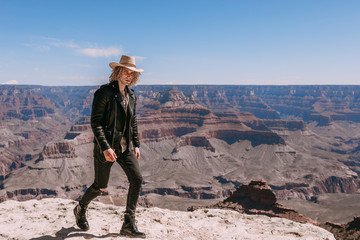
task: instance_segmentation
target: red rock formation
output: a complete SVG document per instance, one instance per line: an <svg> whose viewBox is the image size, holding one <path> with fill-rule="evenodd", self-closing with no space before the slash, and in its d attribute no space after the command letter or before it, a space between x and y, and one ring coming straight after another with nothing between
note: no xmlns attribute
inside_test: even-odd
<svg viewBox="0 0 360 240"><path fill-rule="evenodd" d="M267 185L265 181L261 180L254 180L256 181L251 181L248 185L244 185L240 186L237 190L232 193L230 197L229 197L223 202L237 202L243 205L245 205L245 204L250 207L253 204L260 204L260 206L273 206L276 202L276 198L270 187Z"/></svg>
<svg viewBox="0 0 360 240"><path fill-rule="evenodd" d="M12 192L7 192L7 199L0 199L0 203L1 202L5 200L12 199L23 200L27 200L32 199L35 195L35 197L45 195L43 196L50 197L55 197L57 194L56 190L43 188L41 189L36 188L32 188L30 189L19 189ZM20 198L18 197L21 196Z"/></svg>
<svg viewBox="0 0 360 240"><path fill-rule="evenodd" d="M38 117L42 117L46 116L55 112L55 107L53 103L47 98L35 92L28 89L23 88L19 88L15 86L8 86L8 89L0 90L0 102L3 102L0 106L0 119L18 118L24 120L34 119Z"/></svg>
<svg viewBox="0 0 360 240"><path fill-rule="evenodd" d="M280 217L289 219L293 221L300 222L308 222L314 224L319 224L317 222L293 210L276 203L276 199L275 195L265 181L261 180L251 181L248 185L243 185L231 194L227 199L212 206L200 207L192 207L188 208L188 211L192 211L200 208L213 208L228 209L232 209L241 213L266 215L272 217Z"/></svg>
<svg viewBox="0 0 360 240"><path fill-rule="evenodd" d="M340 113L332 114L331 117L334 120L353 121L356 122L360 122L360 112L347 112L343 113L339 112Z"/></svg>
<svg viewBox="0 0 360 240"><path fill-rule="evenodd" d="M360 238L360 217L354 217L354 219L346 224L341 224L329 222L323 223L320 224L321 227L327 230L332 233L335 237L336 239L341 240L359 240Z"/></svg>
<svg viewBox="0 0 360 240"><path fill-rule="evenodd" d="M147 109L144 109L138 118L139 134L142 141L157 141L167 139L174 139L177 137L196 131L199 127L203 125L206 120L211 119L215 117L208 109L193 102L185 98L182 92L173 89L159 94L157 102L147 103Z"/></svg>
<svg viewBox="0 0 360 240"><path fill-rule="evenodd" d="M289 219L298 222L305 223L307 222L321 227L334 234L335 238L341 240L356 240L360 239L360 217L354 217L353 220L346 224L341 224L328 222L324 223L319 223L289 208L285 207L280 204L276 203L275 195L265 181L261 180L250 181L249 185L243 185L234 192L228 198L223 201L211 206L193 206L188 208L188 211L193 211L197 209L209 208L231 209L241 213L262 215L266 215L272 217L279 217Z"/></svg>
<svg viewBox="0 0 360 240"><path fill-rule="evenodd" d="M180 168L184 158L181 154L189 149L205 154L196 160L202 163L194 167L191 157L186 160L187 168L202 172L201 165L214 164L207 168L215 173L213 177L225 174L229 183L225 188L248 179L246 170L251 168L251 162L255 162L260 166L259 171L271 165L260 165L272 156L274 163L274 176L284 180L271 179L278 184L276 192L277 196L305 196L309 197L322 192L353 192L358 181L348 176L349 169L341 163L333 159L341 155L332 154L328 145L321 150L325 152L329 151L329 166L336 168L336 173L321 172L310 182L305 176L318 170L317 166L309 167L309 153L319 150L305 145L308 139L301 139L304 146L294 149L285 149L288 145L283 143L290 138L296 139L304 130L304 122L313 121L310 116L329 116L351 114L356 118L356 113L360 109L357 98L358 88L348 90L344 87L339 87L345 91L337 101L333 87L253 86L178 86L181 91L173 89L165 92L169 86L137 86L138 106L137 108L140 136L148 155L156 154L156 160L164 160L164 164L174 164L174 168ZM17 130L21 124L10 127L18 136L22 136L28 140L35 140L42 144L51 140L50 135L58 135L60 131L52 130L63 123L68 131L69 122L85 114L89 115L92 95L96 87L10 87L0 86L1 90L6 89L7 93L2 95L19 95L19 91L31 92L34 96L43 96L43 101L49 100L57 112L65 114L67 119L63 122L54 120L61 115L53 116L51 110L43 112L29 96L28 102L34 110L30 113L27 108L9 109L10 114L14 114L12 119L17 118L19 113L28 116L51 116L52 127L43 127L44 122L31 124L28 131ZM225 196L218 189L206 190L190 184L176 182L173 187L153 186L153 189L193 197ZM80 119L70 130L65 138L70 139L73 146L93 142L89 124L89 116ZM43 157L65 157L73 151L59 145L47 148ZM150 150L156 145L151 142L160 142L164 140L169 155L173 149L174 157L168 155L163 158L158 154L163 149ZM11 104L3 97L8 102L0 107L24 106L24 100L14 98ZM219 167L229 163L229 168L220 173L214 170L217 163ZM282 130L301 133L288 137L278 132ZM302 120L264 120L256 117L279 119L280 116L289 119L304 119ZM235 165L234 171L244 171L244 175L233 174L230 167ZM274 177L272 173L264 171L263 177ZM178 185L182 184L194 192L186 191ZM209 180L211 186L222 183ZM203 173L195 182L208 176ZM330 178L331 174L339 174L336 179ZM232 151L229 155L223 154L232 147ZM148 168L153 170L151 166L154 162L149 162ZM14 146L19 147L20 143L13 142ZM320 98L321 95L327 95L327 99ZM248 141L252 142L252 146L247 147ZM358 160L354 160L351 164L356 165ZM301 159L302 147L305 153ZM177 174L177 179L181 179L181 174ZM238 145L242 149L236 152ZM295 183L287 182L294 179ZM29 152L30 147L23 152ZM322 156L316 156L318 161ZM332 110L326 114L325 110ZM352 156L357 156L354 151Z"/></svg>
<svg viewBox="0 0 360 240"><path fill-rule="evenodd" d="M324 192L333 193L356 193L358 189L358 182L356 179L352 178L345 178L334 176L332 176L328 178L320 185L324 190Z"/></svg>
<svg viewBox="0 0 360 240"><path fill-rule="evenodd" d="M140 127L140 136L143 141L147 141L174 138L196 131L202 132L202 136L193 136L183 141L191 141L191 138L195 139L212 138L219 138L231 144L239 140L248 140L252 142L254 146L262 144L284 144L284 140L275 133L270 131L264 127L266 131L254 130L246 126L249 122L254 125L256 118L251 114L237 114L231 113L216 116L208 109L194 102L191 97L185 98L182 92L173 89L160 93L158 97L158 102L151 102L157 107L151 107L147 104L148 110L143 109L141 114L138 118L138 124ZM301 121L287 121L282 124L281 120L277 121L285 127L294 127L297 129L303 126ZM263 122L257 124L264 126Z"/></svg>
<svg viewBox="0 0 360 240"><path fill-rule="evenodd" d="M3 148L0 145L0 181L4 180L7 175L14 169L18 168L21 164L17 155L13 153L7 149ZM2 189L1 184L0 185L0 189Z"/></svg>
<svg viewBox="0 0 360 240"><path fill-rule="evenodd" d="M326 116L321 114L315 113L311 113L309 117L310 122L311 121L315 121L319 123L317 124L320 126L328 126L331 122L333 120L332 117Z"/></svg>
<svg viewBox="0 0 360 240"><path fill-rule="evenodd" d="M289 198L289 196L297 198L302 198L307 200L311 200L312 196L314 196L325 193L347 193L352 194L357 192L359 184L357 179L353 177L339 177L334 176L323 179L319 178L316 182L314 187L306 183L285 183L284 185L278 186L274 185L270 185L275 192L278 199L284 200ZM309 175L304 178L310 179L315 176Z"/></svg>
<svg viewBox="0 0 360 240"><path fill-rule="evenodd" d="M229 144L232 144L240 140L249 140L252 144L253 147L263 144L275 145L278 144L285 144L285 141L277 134L273 132L267 131L259 131L255 130L249 131L241 131L234 129L222 129L218 130L210 130L204 134L207 135L205 136L212 138L216 138L221 139L225 141Z"/></svg>
<svg viewBox="0 0 360 240"><path fill-rule="evenodd" d="M213 152L215 152L215 148L212 146L207 138L203 136L182 136L178 142L176 143L175 152L176 150L176 149L181 147L186 146L202 147Z"/></svg>
<svg viewBox="0 0 360 240"><path fill-rule="evenodd" d="M72 126L70 130L71 131L77 132L81 132L89 130L91 130L91 128L90 124L86 123L88 124L77 124Z"/></svg>
<svg viewBox="0 0 360 240"><path fill-rule="evenodd" d="M74 140L73 143L75 145L79 145L93 142L94 137L91 129L90 120L90 116L86 116L79 119L75 124L71 126L70 130L66 133L64 139L69 140Z"/></svg>
<svg viewBox="0 0 360 240"><path fill-rule="evenodd" d="M283 129L295 131L293 130L304 130L306 125L305 125L304 121L300 120L260 120L264 125L272 130L283 130Z"/></svg>
<svg viewBox="0 0 360 240"><path fill-rule="evenodd" d="M78 125L86 125L90 124L91 118L90 116L83 116L77 120L76 123Z"/></svg>
<svg viewBox="0 0 360 240"><path fill-rule="evenodd" d="M227 196L228 196L229 192L225 190L214 191L211 187L190 187L182 186L178 188L153 188L149 189L145 187L142 188L142 193L145 194L154 193L162 195L171 195L185 198L200 199L210 199L223 198Z"/></svg>
<svg viewBox="0 0 360 240"><path fill-rule="evenodd" d="M41 158L43 159L50 158L72 158L76 157L75 153L75 149L71 141L64 141L63 142L59 142L49 143L45 145L43 150L41 154Z"/></svg>

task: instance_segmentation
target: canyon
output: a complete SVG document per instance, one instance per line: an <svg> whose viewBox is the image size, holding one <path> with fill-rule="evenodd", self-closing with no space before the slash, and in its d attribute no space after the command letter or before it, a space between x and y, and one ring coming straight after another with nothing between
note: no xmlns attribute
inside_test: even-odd
<svg viewBox="0 0 360 240"><path fill-rule="evenodd" d="M142 154L140 165L144 177L141 202L145 204L167 196L200 200L223 199L238 187L255 179L265 179L279 200L300 199L314 201L323 194L335 193L357 195L359 187L360 155L360 86L238 86L184 85L173 86L161 85L141 85L134 87L137 98L137 112ZM93 178L93 137L90 126L90 118L92 98L98 86L67 87L0 85L0 153L0 202L12 199L22 200L58 197L77 199L91 183ZM116 163L113 167L107 192L101 197L102 201L122 205L127 191L127 180L120 167Z"/></svg>

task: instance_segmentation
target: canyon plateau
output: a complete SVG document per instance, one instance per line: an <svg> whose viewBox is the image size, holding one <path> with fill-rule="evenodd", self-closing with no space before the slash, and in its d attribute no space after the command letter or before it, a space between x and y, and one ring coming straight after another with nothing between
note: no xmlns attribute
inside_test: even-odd
<svg viewBox="0 0 360 240"><path fill-rule="evenodd" d="M134 88L137 95L137 110L142 154L140 165L144 179L140 202L143 206L179 202L170 208L182 210L195 201L208 205L228 197L232 191L254 179L264 179L280 201L288 202L295 206L291 201L303 201L306 205L310 200L314 205L325 194L349 194L359 201L360 147L360 86L233 86L189 85L170 86L164 85L139 85ZM78 199L93 181L93 137L90 125L91 103L97 86L67 87L0 85L0 153L0 201L37 199L52 197ZM105 203L124 205L128 182L120 166L114 164L107 192L98 199ZM356 210L342 219L345 223L360 212Z"/></svg>

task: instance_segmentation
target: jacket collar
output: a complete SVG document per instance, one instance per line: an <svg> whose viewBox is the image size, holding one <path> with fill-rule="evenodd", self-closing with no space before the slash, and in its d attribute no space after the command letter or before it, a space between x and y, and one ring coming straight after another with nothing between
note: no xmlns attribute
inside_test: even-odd
<svg viewBox="0 0 360 240"><path fill-rule="evenodd" d="M127 87L126 85L125 90L130 97L134 97L134 93L133 90L129 89L128 85ZM118 81L114 81L110 83L111 86L116 89L117 92L119 92L119 90Z"/></svg>
<svg viewBox="0 0 360 240"><path fill-rule="evenodd" d="M127 87L126 85L125 90L129 96L129 100L128 107L127 109L131 116L133 113L133 108L135 100L135 95L133 91ZM122 96L120 93L118 85L118 81L113 81L115 82L111 82L110 85L115 88L114 89L116 92L115 98L121 106L125 112L125 108L124 103L122 97Z"/></svg>

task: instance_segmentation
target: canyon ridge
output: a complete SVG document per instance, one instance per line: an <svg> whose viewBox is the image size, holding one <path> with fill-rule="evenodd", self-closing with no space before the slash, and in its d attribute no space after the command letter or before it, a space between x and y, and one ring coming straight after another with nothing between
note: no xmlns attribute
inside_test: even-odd
<svg viewBox="0 0 360 240"><path fill-rule="evenodd" d="M163 85L140 85L134 87L137 97L137 110L142 154L140 165L144 178L141 201L142 205L157 205L174 209L183 210L192 204L201 202L208 205L227 197L238 187L255 179L265 179L278 199L285 201L294 207L315 204L329 194L341 194L354 197L354 202L358 202L360 163L360 86L242 86L186 85L173 86ZM0 201L38 199L50 197L77 199L93 181L93 137L90 125L92 97L98 86L64 87L0 85L0 153ZM114 164L108 190L99 201L120 205L124 203L127 190L127 180L120 167ZM340 220L346 222L357 213L353 212Z"/></svg>

